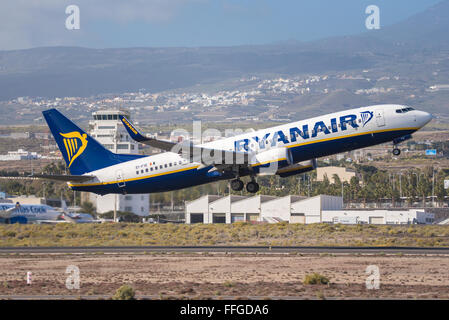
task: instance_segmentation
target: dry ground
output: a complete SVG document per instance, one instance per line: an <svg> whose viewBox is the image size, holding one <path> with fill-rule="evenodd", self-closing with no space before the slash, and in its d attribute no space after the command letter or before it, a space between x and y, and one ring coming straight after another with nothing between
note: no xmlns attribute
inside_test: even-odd
<svg viewBox="0 0 449 320"><path fill-rule="evenodd" d="M287 297L301 299L334 298L393 298L406 299L437 298L449 299L449 256L393 255L269 254L227 254L223 253L195 254L176 253L136 254L99 254L71 254L59 255L38 254L28 255L8 254L0 255L0 295L60 295L83 296L102 295L106 298L112 296L117 288L124 284L130 284L136 291L137 296L155 299L166 298L181 298L192 299L211 298L218 299L230 297L237 298L268 298ZM68 290L65 285L67 275L65 273L67 265L77 265L80 270L80 290ZM367 290L365 284L367 278L366 269L368 265L377 265L380 271L380 290ZM330 285L303 285L305 274L317 272L331 279ZM32 272L33 284L27 287L25 280L27 270Z"/></svg>

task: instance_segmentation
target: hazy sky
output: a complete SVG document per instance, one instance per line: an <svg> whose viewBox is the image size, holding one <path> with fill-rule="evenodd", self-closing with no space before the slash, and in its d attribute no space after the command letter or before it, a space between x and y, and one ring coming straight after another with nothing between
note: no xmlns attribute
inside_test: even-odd
<svg viewBox="0 0 449 320"><path fill-rule="evenodd" d="M308 41L330 36L356 34L365 31L365 8L369 5L377 5L380 9L380 17L381 27L398 22L437 3L442 0L251 0L68 0L0 0L0 50L7 50L46 46L70 45L97 48L114 47L159 46L221 46L251 44L262 44L288 40ZM67 16L65 12L67 5L77 5L80 10L80 30L67 30L65 24Z"/></svg>

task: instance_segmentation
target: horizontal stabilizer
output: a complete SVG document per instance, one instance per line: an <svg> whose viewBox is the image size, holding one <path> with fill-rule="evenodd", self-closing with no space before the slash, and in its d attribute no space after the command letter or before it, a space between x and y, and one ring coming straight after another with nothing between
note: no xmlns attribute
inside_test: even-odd
<svg viewBox="0 0 449 320"><path fill-rule="evenodd" d="M33 178L37 178L42 179L59 181L68 182L77 182L81 183L95 178L95 176L83 175L59 175L39 174L34 174L28 177Z"/></svg>

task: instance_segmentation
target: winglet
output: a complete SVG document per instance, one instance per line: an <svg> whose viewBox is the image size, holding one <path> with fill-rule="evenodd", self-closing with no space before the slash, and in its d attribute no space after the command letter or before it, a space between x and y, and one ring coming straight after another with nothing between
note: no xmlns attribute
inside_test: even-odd
<svg viewBox="0 0 449 320"><path fill-rule="evenodd" d="M130 122L125 116L121 115L119 115L120 120L121 120L125 127L125 128L130 136L131 136L131 138L138 142L140 142L148 140L148 138L147 138L140 133Z"/></svg>

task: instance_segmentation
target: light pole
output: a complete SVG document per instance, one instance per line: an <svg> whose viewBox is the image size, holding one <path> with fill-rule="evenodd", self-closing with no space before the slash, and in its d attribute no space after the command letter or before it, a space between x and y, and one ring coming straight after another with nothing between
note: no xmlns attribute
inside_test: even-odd
<svg viewBox="0 0 449 320"><path fill-rule="evenodd" d="M432 167L432 168L432 207L435 207L434 198L434 191L435 179L434 172L435 174L434 167Z"/></svg>
<svg viewBox="0 0 449 320"><path fill-rule="evenodd" d="M341 181L341 190L342 200L344 203L344 184L342 179Z"/></svg>
<svg viewBox="0 0 449 320"><path fill-rule="evenodd" d="M306 175L308 176L308 197L310 197L310 175Z"/></svg>
<svg viewBox="0 0 449 320"><path fill-rule="evenodd" d="M116 220L117 218L117 195L115 192L114 197L114 222L118 221Z"/></svg>

